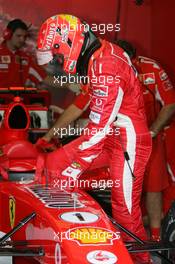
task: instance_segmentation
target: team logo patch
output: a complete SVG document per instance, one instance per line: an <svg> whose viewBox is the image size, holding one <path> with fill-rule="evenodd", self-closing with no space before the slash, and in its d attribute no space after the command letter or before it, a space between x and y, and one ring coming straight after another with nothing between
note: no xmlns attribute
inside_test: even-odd
<svg viewBox="0 0 175 264"><path fill-rule="evenodd" d="M155 84L155 74L153 73L145 73L147 74L143 74L142 77L143 78L142 81L144 85Z"/></svg>
<svg viewBox="0 0 175 264"><path fill-rule="evenodd" d="M88 224L96 222L99 218L96 214L93 214L89 212L81 212L75 211L77 212L73 211L75 212L69 212L61 214L61 219L67 222L73 223L84 224Z"/></svg>
<svg viewBox="0 0 175 264"><path fill-rule="evenodd" d="M6 55L2 56L1 57L1 62L4 63L11 63L11 57L8 55L4 56Z"/></svg>
<svg viewBox="0 0 175 264"><path fill-rule="evenodd" d="M73 168L78 169L76 168L81 168L81 165L77 162L73 162L72 165Z"/></svg>
<svg viewBox="0 0 175 264"><path fill-rule="evenodd" d="M93 227L81 227L77 228L74 228L67 231L66 236L68 240L74 241L81 246L98 245L112 245L114 240L119 239L120 237L119 232L117 233L113 233L115 232L106 229Z"/></svg>
<svg viewBox="0 0 175 264"><path fill-rule="evenodd" d="M10 224L11 228L15 227L14 226L15 220L15 216L16 202L14 197L10 196L9 199L9 210Z"/></svg>
<svg viewBox="0 0 175 264"><path fill-rule="evenodd" d="M118 259L116 255L115 256L112 252L101 250L94 250L96 251L92 251L88 253L87 258L88 262L92 264L112 264L117 263Z"/></svg>
<svg viewBox="0 0 175 264"><path fill-rule="evenodd" d="M100 122L101 116L102 115L93 111L91 111L89 117L92 122L96 124L99 124Z"/></svg>
<svg viewBox="0 0 175 264"><path fill-rule="evenodd" d="M168 76L164 70L163 70L159 72L159 76L162 81L166 80L168 77Z"/></svg>
<svg viewBox="0 0 175 264"><path fill-rule="evenodd" d="M107 97L108 95L108 87L93 87L93 94L94 96L103 97Z"/></svg>
<svg viewBox="0 0 175 264"><path fill-rule="evenodd" d="M76 66L76 61L72 60L68 62L68 70L72 72L72 70L73 72Z"/></svg>
<svg viewBox="0 0 175 264"><path fill-rule="evenodd" d="M173 87L173 86L170 80L167 80L163 82L163 86L165 91L167 91L174 88Z"/></svg>
<svg viewBox="0 0 175 264"><path fill-rule="evenodd" d="M65 176L72 177L75 181L78 175L79 177L79 173L80 174L82 170L81 171L81 167L79 167L76 165L77 166L73 165L76 163L72 163L70 167L69 165L63 172L62 170L62 175Z"/></svg>
<svg viewBox="0 0 175 264"><path fill-rule="evenodd" d="M92 97L91 104L92 104L91 109L95 111L103 112L104 106L107 100L107 99L95 97Z"/></svg>
<svg viewBox="0 0 175 264"><path fill-rule="evenodd" d="M63 28L65 27L61 28L61 42L66 43L68 41L68 37L69 31L67 27Z"/></svg>

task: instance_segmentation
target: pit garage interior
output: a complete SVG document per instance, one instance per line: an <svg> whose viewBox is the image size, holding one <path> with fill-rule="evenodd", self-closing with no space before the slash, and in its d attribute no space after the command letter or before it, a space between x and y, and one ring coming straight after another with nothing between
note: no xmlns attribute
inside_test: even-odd
<svg viewBox="0 0 175 264"><path fill-rule="evenodd" d="M159 101L159 112L165 106L171 104L171 118L160 126L161 135L165 145L163 149L163 158L166 164L166 188L162 188L160 201L162 210L160 233L161 238L147 243L134 236L135 245L125 245L131 255L141 249L143 254L146 250L151 252L152 263L158 264L175 263L175 149L175 100L175 95L168 92L175 89L175 54L174 50L175 44L174 23L175 1L171 0L92 0L54 0L50 1L32 0L0 0L0 38L1 46L4 41L4 32L9 22L15 19L20 19L26 23L28 33L25 45L21 48L35 61L37 74L43 74L43 79L50 74L49 70L46 72L37 65L36 50L39 29L44 21L51 16L59 14L69 14L77 17L87 22L97 37L116 44L118 40L125 40L135 46L137 56L143 56L146 63L154 65L160 79L156 84L155 74L149 71L145 74L144 69L135 67L139 75L139 79L146 88L145 93L150 93L151 101ZM16 216L18 211L18 199L26 199L21 190L17 199L18 190L11 191L7 184L24 181L32 181L36 174L38 154L35 149L36 142L47 133L49 129L67 108L74 103L79 92L79 85L68 81L60 88L57 77L52 74L52 80L43 84L41 80L36 86L33 80L28 84L16 85L15 77L4 73L11 63L11 55L2 53L0 45L0 95L0 231L1 237L17 227L14 233L5 238L5 242L0 239L0 264L35 264L39 263L52 264L75 264L80 263L78 259L74 261L68 257L63 249L63 255L59 245L55 249L53 258L41 257L51 254L47 244L42 249L42 244L35 243L35 248L25 243L23 233L31 231L23 231L23 224L27 226L34 226L33 222L37 216L36 210L27 209L25 214L19 213L20 217ZM94 210L100 210L101 216L103 209L115 227L115 217L112 219L111 194L111 188L104 186L104 182L110 174L108 169L90 172L87 176L92 183L94 174L98 174L95 180L99 181L105 178L100 189L98 184L86 189L87 197L82 195L86 199L94 199L100 204ZM110 255L109 251L103 249L98 252L103 259L94 255L86 257L85 263L97 264L132 263L142 264L142 262L129 260L121 260L115 256L114 252ZM79 137L78 133L73 134L69 132L55 140L56 148L60 148ZM71 122L70 129L80 128L87 122L90 111L86 111L80 118ZM39 201L45 203L41 194L40 187L30 187L25 187L29 195L33 195ZM149 237L150 236L149 221L146 210L145 197L141 203L144 224ZM36 221L38 229L45 225L50 228L46 223L41 206L39 213L40 223ZM18 80L24 79L22 65L24 60L19 57L19 73ZM52 191L46 187L45 192L47 200L52 197ZM78 196L70 194L70 200L79 204ZM60 67L56 72L59 76L67 76ZM78 209L78 222L82 218L80 205ZM7 247L14 248L13 252L3 253ZM60 194L53 192L53 196L60 201ZM45 242L49 240L49 232L46 238L39 233ZM51 213L46 212L48 219L52 221ZM90 201L91 213L93 215L93 202ZM159 85L162 85L163 93L159 94ZM4 158L3 151L7 151L9 156ZM130 159L125 152L124 154L128 164ZM64 207L61 206L62 214L66 214ZM25 206L21 206L20 211L25 211ZM157 92L152 93L153 84ZM25 170L18 171L24 164ZM156 68L157 63L161 65L161 69ZM148 62L147 57L156 61ZM48 184L47 176L43 183ZM158 164L155 171L160 169ZM89 254L95 250L91 248ZM75 252L78 256L78 248ZM154 192L151 188L149 192ZM148 82L144 81L146 77Z"/></svg>

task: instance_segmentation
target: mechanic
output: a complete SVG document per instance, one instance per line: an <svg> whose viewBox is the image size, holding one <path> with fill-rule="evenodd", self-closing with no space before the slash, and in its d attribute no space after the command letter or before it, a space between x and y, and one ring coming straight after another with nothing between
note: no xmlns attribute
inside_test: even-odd
<svg viewBox="0 0 175 264"><path fill-rule="evenodd" d="M127 52L131 59L139 74L139 78L143 85L143 91L147 122L151 133L153 146L151 155L145 171L144 184L144 190L146 194L146 207L148 215L150 228L151 238L153 240L160 240L160 231L162 215L162 191L167 188L169 184L167 166L164 134L163 129L169 122L175 111L175 92L166 72L162 68L155 60L141 56L136 56L136 50L128 41L120 40L116 43L123 48Z"/></svg>
<svg viewBox="0 0 175 264"><path fill-rule="evenodd" d="M22 20L18 19L13 19L15 20L10 21L7 26L3 33L3 37L4 39L0 46L0 88L15 86L13 87L24 86L33 86L35 87L41 83L46 76L45 71L35 63L31 56L26 53L22 49L25 45L26 40L28 33L28 27Z"/></svg>
<svg viewBox="0 0 175 264"><path fill-rule="evenodd" d="M90 109L89 122L86 128L87 133L85 133L76 140L53 152L48 155L46 164L48 175L53 183L58 179L70 179L77 180L83 172L90 169L91 165L95 165L99 160L104 164L102 160L106 159L110 164L110 172L113 183L118 182L117 186L113 185L112 192L112 201L113 217L120 223L142 239L146 239L146 234L143 226L140 207L139 205L143 178L145 167L151 152L151 137L146 124L143 99L140 82L128 56L121 48L106 41L98 39L91 30L86 31L83 27L84 22L73 16L69 15L56 15L46 20L43 24L39 32L37 57L40 65L48 64L56 55L61 54L64 56L64 70L72 74L77 73L81 76L85 76L89 77L89 82L86 86L91 97L90 102ZM59 122L60 127L67 122L71 122L69 118L74 110L73 117L77 117L83 112L75 105L71 105L63 114L68 116L67 120L63 120L63 115ZM139 253L134 256L136 263L149 263L150 257L148 253ZM122 238L127 241L133 239L122 233ZM120 135L116 133L120 128ZM100 79L104 79L102 84ZM42 145L43 139L40 142Z"/></svg>

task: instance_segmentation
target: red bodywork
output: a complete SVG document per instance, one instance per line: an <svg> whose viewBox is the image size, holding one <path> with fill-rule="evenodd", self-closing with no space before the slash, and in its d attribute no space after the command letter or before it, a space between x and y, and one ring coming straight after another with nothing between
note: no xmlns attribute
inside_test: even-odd
<svg viewBox="0 0 175 264"><path fill-rule="evenodd" d="M0 228L5 233L11 229L9 211L9 200L11 196L15 201L16 212L15 213L15 225L24 217L32 212L36 212L37 214L36 218L29 223L11 238L13 240L25 240L29 241L31 245L42 246L46 253L44 257L37 259L39 263L51 264L52 263L61 263L65 264L72 263L80 263L84 264L94 262L88 262L87 257L89 252L99 250L104 256L103 252L106 251L112 253L116 258L118 263L132 263L129 255L120 237L120 235L112 225L100 206L88 195L83 191L78 191L78 193L71 193L61 192L57 189L44 188L46 186L28 186L11 183L1 183L1 201L3 201L1 208L1 215L3 215ZM107 254L108 261L100 263L117 263L115 262L110 262L110 253L109 256ZM59 256L59 249L61 261L56 260ZM67 221L62 219L64 215ZM69 211L70 215L66 215ZM84 218L84 212L86 216Z"/></svg>
<svg viewBox="0 0 175 264"><path fill-rule="evenodd" d="M0 165L8 174L8 178L0 180L0 213L1 217L0 224L0 231L6 233L8 232L25 217L33 212L36 212L36 217L23 227L10 238L14 241L18 240L27 242L28 247L41 246L45 252L45 256L32 258L14 258L14 263L21 263L68 264L102 263L109 264L117 263L120 264L126 263L128 264L133 263L120 237L120 233L115 229L105 213L96 201L83 190L79 190L75 193L61 191L57 188L49 187L49 185L41 184L41 179L35 176L36 166L38 155L41 154L33 144L29 140L29 130L37 131L44 131L48 128L44 126L41 119L39 128L34 127L38 121L37 117L43 118L34 114L40 115L40 112L47 112L47 95L41 93L46 100L44 105L40 103L32 104L25 104L25 99L22 101L19 97L15 97L13 103L0 107L0 112L3 118L0 130L0 140L1 152L6 153L0 157ZM23 173L19 181L15 180L15 173ZM29 172L33 175L31 178L27 176ZM17 114L20 117L15 120ZM33 121L33 127L31 127L31 121ZM34 95L31 92L30 97ZM28 95L26 100L30 99ZM13 179L10 178L13 173Z"/></svg>

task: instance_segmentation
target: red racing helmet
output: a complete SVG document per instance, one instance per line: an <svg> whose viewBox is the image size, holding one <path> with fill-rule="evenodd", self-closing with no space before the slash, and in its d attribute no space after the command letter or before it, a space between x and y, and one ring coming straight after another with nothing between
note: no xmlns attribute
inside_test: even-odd
<svg viewBox="0 0 175 264"><path fill-rule="evenodd" d="M37 46L38 46L37 54L38 64L43 65L49 63L54 57L54 55L63 55L64 59L63 66L64 70L69 73L76 73L76 69L77 61L81 52L84 42L85 38L85 34L87 31L87 24L82 23L79 18L71 15L65 14L61 14L50 17L46 20L42 25L39 32L38 38L38 42Z"/></svg>

